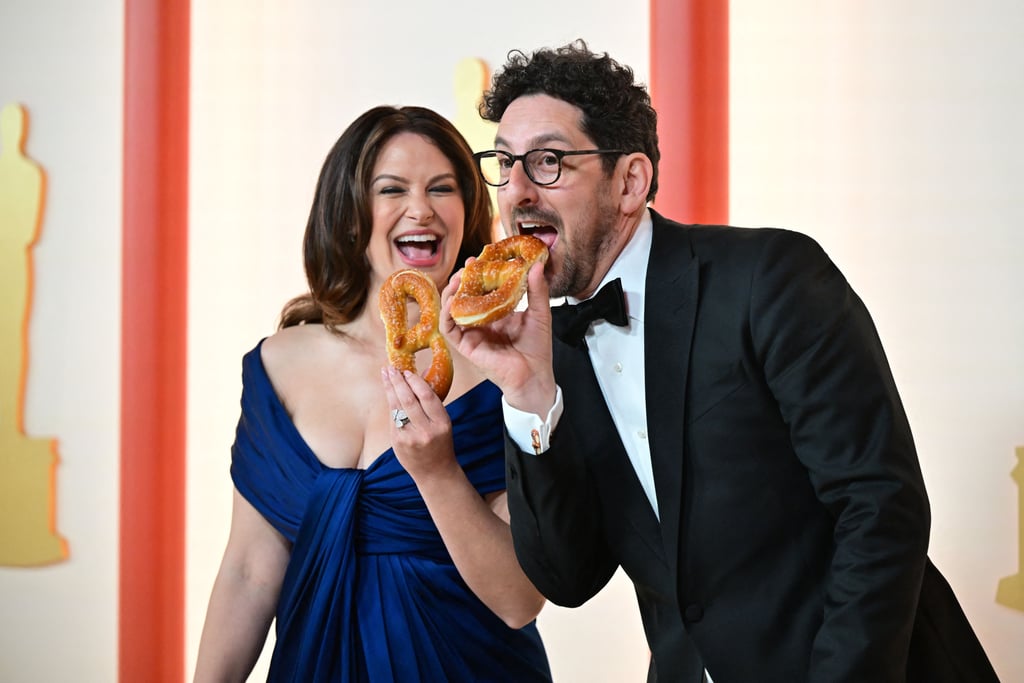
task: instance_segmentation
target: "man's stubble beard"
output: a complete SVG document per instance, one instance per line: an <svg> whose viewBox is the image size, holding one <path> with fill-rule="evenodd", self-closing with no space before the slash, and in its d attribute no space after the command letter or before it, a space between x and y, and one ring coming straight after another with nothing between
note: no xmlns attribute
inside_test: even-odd
<svg viewBox="0 0 1024 683"><path fill-rule="evenodd" d="M598 263L610 249L615 237L615 225L617 217L617 209L606 200L598 200L591 210L575 222L575 228L571 240L564 228L559 240L563 248L561 270L554 275L549 285L549 295L553 298L568 296L578 297L592 282ZM597 196L607 198L606 188L602 187ZM591 229L580 229L589 224Z"/></svg>

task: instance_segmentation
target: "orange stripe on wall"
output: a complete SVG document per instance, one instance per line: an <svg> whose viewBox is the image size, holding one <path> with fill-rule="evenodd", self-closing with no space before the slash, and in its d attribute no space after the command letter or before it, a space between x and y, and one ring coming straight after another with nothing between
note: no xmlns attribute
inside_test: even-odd
<svg viewBox="0 0 1024 683"><path fill-rule="evenodd" d="M188 159L190 4L185 0L126 0L125 33L121 431L121 493L119 606L119 680L123 683L182 682L184 676L184 548Z"/></svg>
<svg viewBox="0 0 1024 683"><path fill-rule="evenodd" d="M729 151L728 123L729 113L729 17L727 0L650 0L651 96L659 117L659 144L662 156L659 166L659 193L654 206L664 214L679 221L699 223L724 223L728 221Z"/></svg>

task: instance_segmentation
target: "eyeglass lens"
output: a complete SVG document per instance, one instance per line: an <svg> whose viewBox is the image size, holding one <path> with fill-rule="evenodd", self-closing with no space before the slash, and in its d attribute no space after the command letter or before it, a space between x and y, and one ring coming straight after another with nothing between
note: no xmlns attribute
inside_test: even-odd
<svg viewBox="0 0 1024 683"><path fill-rule="evenodd" d="M530 150L522 159L527 176L536 184L543 185L554 183L559 177L561 170L561 161L558 156L546 150ZM493 185L504 185L508 180L513 166L516 160L510 153L496 151L479 158L479 164L482 175L487 182Z"/></svg>

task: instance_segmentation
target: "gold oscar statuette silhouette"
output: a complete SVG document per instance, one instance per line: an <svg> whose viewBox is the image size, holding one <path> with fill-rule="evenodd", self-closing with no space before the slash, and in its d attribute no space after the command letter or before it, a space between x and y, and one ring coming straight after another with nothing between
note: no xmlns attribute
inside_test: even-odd
<svg viewBox="0 0 1024 683"><path fill-rule="evenodd" d="M1001 579L998 586L996 601L1001 604L1024 612L1024 447L1017 447L1016 452L1018 462L1012 473L1018 487L1018 573Z"/></svg>
<svg viewBox="0 0 1024 683"><path fill-rule="evenodd" d="M487 63L477 58L464 58L456 65L453 88L456 105L456 114L453 120L455 126L466 139L473 153L493 149L497 125L480 117L478 106L481 102L483 93L489 85L490 73ZM487 185L495 218L491 236L496 240L506 236L501 233L500 219L497 212L496 195L496 188Z"/></svg>
<svg viewBox="0 0 1024 683"><path fill-rule="evenodd" d="M67 557L67 545L55 531L55 471L58 459L55 439L29 437L24 432L24 401L28 363L28 324L31 307L32 280L31 251L39 233L44 193L44 176L41 168L23 154L28 118L19 104L7 104L0 112L0 566L35 566L59 562Z"/></svg>

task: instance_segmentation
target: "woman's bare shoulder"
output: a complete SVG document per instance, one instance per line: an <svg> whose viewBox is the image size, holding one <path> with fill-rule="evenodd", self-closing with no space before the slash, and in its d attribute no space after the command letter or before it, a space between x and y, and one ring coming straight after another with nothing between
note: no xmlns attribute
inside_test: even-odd
<svg viewBox="0 0 1024 683"><path fill-rule="evenodd" d="M282 400L287 398L293 381L297 381L301 384L308 375L323 365L338 343L338 339L320 324L305 324L282 329L263 341L261 348L261 358L267 374Z"/></svg>
<svg viewBox="0 0 1024 683"><path fill-rule="evenodd" d="M304 324L281 329L263 341L261 352L264 363L277 365L292 362L315 350L317 346L322 344L330 334L322 324Z"/></svg>

